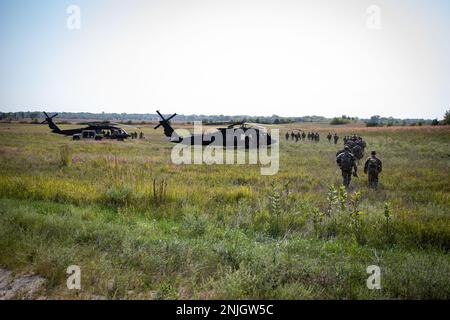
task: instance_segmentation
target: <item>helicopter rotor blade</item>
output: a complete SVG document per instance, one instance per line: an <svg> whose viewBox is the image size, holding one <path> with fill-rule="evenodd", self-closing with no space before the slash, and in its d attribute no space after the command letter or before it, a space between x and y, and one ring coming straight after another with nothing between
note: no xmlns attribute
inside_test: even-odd
<svg viewBox="0 0 450 320"><path fill-rule="evenodd" d="M121 123L112 122L108 122L108 124L121 126L128 127L136 129L142 129L139 127L134 126Z"/></svg>
<svg viewBox="0 0 450 320"><path fill-rule="evenodd" d="M241 126L246 123L243 121L238 121L240 122L235 122L230 124L229 126L228 124L228 128L230 129L236 126Z"/></svg>
<svg viewBox="0 0 450 320"><path fill-rule="evenodd" d="M49 115L44 111L43 113L45 114L46 118L49 118Z"/></svg>
<svg viewBox="0 0 450 320"><path fill-rule="evenodd" d="M54 114L54 115L50 117L52 119L56 117L57 115L58 117L58 113Z"/></svg>
<svg viewBox="0 0 450 320"><path fill-rule="evenodd" d="M169 123L170 120L176 116L177 116L177 113L175 113L166 119L160 112L161 111L157 110L157 114L159 115L162 120L158 122L160 123L154 127L154 129L158 129L161 126L163 126Z"/></svg>
<svg viewBox="0 0 450 320"><path fill-rule="evenodd" d="M166 120L163 116L159 111L158 109L157 111L156 111L158 115L162 118L163 121L167 121Z"/></svg>
<svg viewBox="0 0 450 320"><path fill-rule="evenodd" d="M177 115L176 113L174 114L165 120L167 123L169 121Z"/></svg>

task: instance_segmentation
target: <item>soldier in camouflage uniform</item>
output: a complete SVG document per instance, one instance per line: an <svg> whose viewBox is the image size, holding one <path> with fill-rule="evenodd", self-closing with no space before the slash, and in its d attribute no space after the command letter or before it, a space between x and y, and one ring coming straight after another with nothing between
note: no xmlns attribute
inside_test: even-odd
<svg viewBox="0 0 450 320"><path fill-rule="evenodd" d="M353 149L353 148L356 144L352 139L348 139L346 143L344 144L347 145L351 148L349 149Z"/></svg>
<svg viewBox="0 0 450 320"><path fill-rule="evenodd" d="M348 139L348 137L346 136L344 136L343 141L344 141L344 145L347 143Z"/></svg>
<svg viewBox="0 0 450 320"><path fill-rule="evenodd" d="M330 144L331 142L332 136L330 132L329 132L327 136L327 138L329 142Z"/></svg>
<svg viewBox="0 0 450 320"><path fill-rule="evenodd" d="M352 171L354 176L357 177L357 169L356 160L354 156L350 151L349 145L348 147L347 144L344 148L344 152L341 153L337 156L336 161L337 164L341 170L343 179L343 185L347 188L348 188L351 181Z"/></svg>
<svg viewBox="0 0 450 320"><path fill-rule="evenodd" d="M364 156L364 152L360 145L359 144L355 144L351 150L354 155L355 156L357 160L361 160Z"/></svg>
<svg viewBox="0 0 450 320"><path fill-rule="evenodd" d="M355 142L359 145L360 145L363 150L364 150L367 145L365 141L361 138L363 137L358 137L357 141Z"/></svg>
<svg viewBox="0 0 450 320"><path fill-rule="evenodd" d="M289 131L287 131L285 135L285 138L287 142L289 139Z"/></svg>
<svg viewBox="0 0 450 320"><path fill-rule="evenodd" d="M372 151L370 156L366 161L364 168L364 173L368 175L368 179L369 187L374 189L377 190L378 186L378 177L382 170L382 164L381 160L376 157L376 151Z"/></svg>
<svg viewBox="0 0 450 320"><path fill-rule="evenodd" d="M302 132L302 140L305 140L306 138L306 134L303 130Z"/></svg>
<svg viewBox="0 0 450 320"><path fill-rule="evenodd" d="M339 137L336 132L333 137L334 137L334 144L337 144L339 139Z"/></svg>

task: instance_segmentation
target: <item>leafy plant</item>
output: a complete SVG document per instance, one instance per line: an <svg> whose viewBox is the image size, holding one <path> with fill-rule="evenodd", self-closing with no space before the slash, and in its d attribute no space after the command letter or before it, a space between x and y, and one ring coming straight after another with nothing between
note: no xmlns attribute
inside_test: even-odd
<svg viewBox="0 0 450 320"><path fill-rule="evenodd" d="M388 240L388 242L392 242L393 240L393 235L394 237L393 231L391 226L392 214L392 210L389 204L389 203L386 202L384 205L384 209L385 225L386 237Z"/></svg>
<svg viewBox="0 0 450 320"><path fill-rule="evenodd" d="M278 186L274 183L272 183L271 186L271 191L269 195L269 212L271 216L272 226L271 225L272 234L275 235L279 235L281 232L281 226L282 204L281 205L283 194L282 196L282 192Z"/></svg>
<svg viewBox="0 0 450 320"><path fill-rule="evenodd" d="M364 243L363 230L363 223L362 218L365 213L359 209L361 198L361 192L356 192L350 195L349 200L349 206L348 208L350 216L350 228L354 237L358 243L362 244Z"/></svg>

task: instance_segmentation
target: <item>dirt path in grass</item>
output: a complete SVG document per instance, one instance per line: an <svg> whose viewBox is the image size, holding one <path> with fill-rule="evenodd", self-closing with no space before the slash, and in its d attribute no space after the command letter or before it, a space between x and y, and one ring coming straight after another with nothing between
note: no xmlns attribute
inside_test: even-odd
<svg viewBox="0 0 450 320"><path fill-rule="evenodd" d="M15 275L10 271L0 268L0 300L23 299L41 299L43 298L38 296L39 289L44 285L45 279L37 275L29 274Z"/></svg>

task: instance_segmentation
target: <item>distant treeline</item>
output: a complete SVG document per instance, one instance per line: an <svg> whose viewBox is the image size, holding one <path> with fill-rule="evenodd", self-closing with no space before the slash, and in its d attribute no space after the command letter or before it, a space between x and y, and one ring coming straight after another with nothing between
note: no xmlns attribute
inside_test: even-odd
<svg viewBox="0 0 450 320"><path fill-rule="evenodd" d="M430 120L428 119L398 119L391 117L383 117L376 115L365 121L367 127L391 126L405 126L407 125L412 126L419 125L417 126L426 125L436 125L445 124L444 121L440 121L437 119Z"/></svg>
<svg viewBox="0 0 450 320"><path fill-rule="evenodd" d="M245 121L246 122L253 122L265 124L280 124L298 122L328 122L329 119L319 116L291 117L281 117L277 115L267 116L257 116L237 115L233 116L219 115L180 115L175 116L174 120L187 122L198 121L203 121L206 125L207 123L216 124ZM69 112L56 112L60 115L57 118L67 120L92 120L130 122L153 121L159 121L160 119L157 114L143 114L121 113L89 113L81 112L77 113ZM0 112L0 120L9 120L14 121L29 120L37 122L39 120L44 118L43 112ZM50 115L54 114L55 112L49 112Z"/></svg>
<svg viewBox="0 0 450 320"><path fill-rule="evenodd" d="M277 115L267 116L259 116L237 115L233 116L219 115L177 115L173 120L185 122L201 121L205 124L223 124L233 122L252 122L264 124L282 124L298 122L310 122L329 123L333 125L341 125L356 122L365 122L367 127L386 126L413 125L431 125L448 124L450 115L447 112L443 121L424 119L401 119L390 117L383 117L375 115L368 119L361 119L357 117L352 117L344 115L330 119L320 116L282 117ZM149 113L145 114L127 113L103 113L69 112L57 112L59 115L60 122L66 120L88 120L111 121L131 123L136 122L152 122L161 120L158 115ZM0 112L0 121L15 121L32 122L36 123L44 119L43 113L38 111L29 112ZM54 114L54 112L49 112L49 114Z"/></svg>

